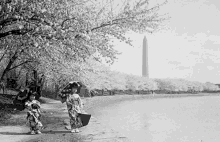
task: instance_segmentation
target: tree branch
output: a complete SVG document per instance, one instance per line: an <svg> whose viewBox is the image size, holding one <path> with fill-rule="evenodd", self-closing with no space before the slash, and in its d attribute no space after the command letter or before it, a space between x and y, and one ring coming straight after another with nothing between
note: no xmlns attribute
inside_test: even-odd
<svg viewBox="0 0 220 142"><path fill-rule="evenodd" d="M69 18L62 21L61 25L62 29L65 23L66 22L72 20L76 20L76 18L74 16L73 18Z"/></svg>
<svg viewBox="0 0 220 142"><path fill-rule="evenodd" d="M99 26L92 29L90 30L93 31L107 26L119 24L120 23L113 23L109 22L109 23L102 24Z"/></svg>
<svg viewBox="0 0 220 142"><path fill-rule="evenodd" d="M12 18L8 18L4 20L1 20L0 23L1 28L2 28L8 24L9 23L10 23L20 20L18 18L10 17Z"/></svg>
<svg viewBox="0 0 220 142"><path fill-rule="evenodd" d="M18 29L20 30L15 29L17 30L12 30L7 32L1 33L0 34L0 39L5 37L9 35L23 35L31 31L32 30L24 29Z"/></svg>
<svg viewBox="0 0 220 142"><path fill-rule="evenodd" d="M144 10L140 12L137 12L134 16L130 17L118 18L103 24L102 24L99 26L91 29L91 31L93 31L104 27L113 25L120 24L120 22L124 21L122 20L132 19L136 17L136 16L141 14L142 13L147 13L154 10L155 9L156 9L162 6L167 3L167 0L166 1L160 4L158 4L158 5L153 7L149 9ZM152 21L154 20L150 20L148 21Z"/></svg>
<svg viewBox="0 0 220 142"><path fill-rule="evenodd" d="M102 24L99 26L92 29L90 30L92 31L102 28L108 26L120 24L120 21L128 19L136 18L133 16L132 17L118 18L108 22L104 24ZM87 30L87 32L88 32L88 31Z"/></svg>
<svg viewBox="0 0 220 142"><path fill-rule="evenodd" d="M6 49L5 49L3 54L1 58L0 57L0 62L1 62L6 54L7 50L8 52L8 47L7 45Z"/></svg>
<svg viewBox="0 0 220 142"><path fill-rule="evenodd" d="M13 67L8 70L9 71L18 67L29 62L34 62L29 60L27 61L26 61L17 65Z"/></svg>

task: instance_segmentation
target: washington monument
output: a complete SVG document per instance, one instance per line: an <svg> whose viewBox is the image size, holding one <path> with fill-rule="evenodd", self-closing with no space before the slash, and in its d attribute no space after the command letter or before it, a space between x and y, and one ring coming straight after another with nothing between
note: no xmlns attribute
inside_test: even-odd
<svg viewBox="0 0 220 142"><path fill-rule="evenodd" d="M145 77L149 78L149 74L148 63L148 50L147 39L145 35L144 37L143 42L143 46L142 61L142 76Z"/></svg>

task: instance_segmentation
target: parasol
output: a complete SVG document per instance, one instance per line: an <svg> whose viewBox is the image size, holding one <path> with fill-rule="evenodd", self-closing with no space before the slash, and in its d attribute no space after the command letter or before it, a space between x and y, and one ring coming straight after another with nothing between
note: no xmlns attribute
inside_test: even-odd
<svg viewBox="0 0 220 142"><path fill-rule="evenodd" d="M62 90L61 93L63 94L67 94L71 92L72 88L77 88L81 86L75 81L73 81L69 82Z"/></svg>

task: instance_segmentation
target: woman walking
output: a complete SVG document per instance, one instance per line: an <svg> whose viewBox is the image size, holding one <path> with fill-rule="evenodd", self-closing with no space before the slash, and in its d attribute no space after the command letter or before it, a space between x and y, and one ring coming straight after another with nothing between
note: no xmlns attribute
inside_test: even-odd
<svg viewBox="0 0 220 142"><path fill-rule="evenodd" d="M68 112L70 119L71 131L71 132L75 133L74 132L78 133L79 131L79 129L78 128L82 126L82 122L80 120L78 116L78 113L81 113L81 108L82 110L83 105L82 101L79 95L77 93L76 95L77 88L72 88L72 93L68 95L67 96L66 104L67 106Z"/></svg>
<svg viewBox="0 0 220 142"><path fill-rule="evenodd" d="M83 103L79 95L76 93L77 91L78 86L77 86L70 84L67 88L65 87L63 91L61 92L62 103L65 102L66 102L68 113L70 118L71 132L74 133L78 133L79 131L78 127L79 128L82 127L82 123L79 117L78 116L79 113L82 113ZM66 90L69 92L67 93L63 93L65 92L64 90Z"/></svg>

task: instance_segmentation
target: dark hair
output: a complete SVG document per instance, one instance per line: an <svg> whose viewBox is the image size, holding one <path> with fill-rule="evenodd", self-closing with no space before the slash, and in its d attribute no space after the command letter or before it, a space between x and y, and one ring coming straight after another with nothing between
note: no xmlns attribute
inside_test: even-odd
<svg viewBox="0 0 220 142"><path fill-rule="evenodd" d="M35 96L36 98L36 94L31 92L28 92L28 93L27 97L28 95L28 100L30 100L30 96Z"/></svg>
<svg viewBox="0 0 220 142"><path fill-rule="evenodd" d="M34 103L35 104L31 104L31 108L34 109L39 109L40 107L38 104Z"/></svg>

